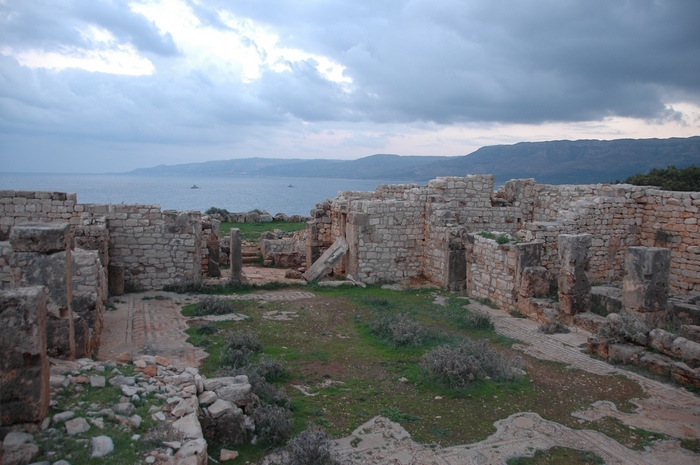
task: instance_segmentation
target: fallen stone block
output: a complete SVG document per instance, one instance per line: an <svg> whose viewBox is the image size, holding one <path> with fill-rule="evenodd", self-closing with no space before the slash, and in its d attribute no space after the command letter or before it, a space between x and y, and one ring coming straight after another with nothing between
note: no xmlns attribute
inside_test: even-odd
<svg viewBox="0 0 700 465"><path fill-rule="evenodd" d="M327 274L337 265L348 250L349 247L346 241L343 237L339 237L321 256L303 275L304 279L307 281L317 281Z"/></svg>

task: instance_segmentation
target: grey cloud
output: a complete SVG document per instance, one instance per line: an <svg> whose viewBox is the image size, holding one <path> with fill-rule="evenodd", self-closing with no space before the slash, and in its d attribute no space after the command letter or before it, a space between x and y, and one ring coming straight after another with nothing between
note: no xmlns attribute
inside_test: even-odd
<svg viewBox="0 0 700 465"><path fill-rule="evenodd" d="M357 88L346 110L353 115L360 111L368 121L433 121L444 124L466 121L488 121L530 123L599 119L615 115L654 119L666 113L665 101L671 93L684 93L697 103L700 93L700 30L695 23L700 15L700 2L687 0L660 2L649 0L614 2L600 0L495 2L490 0L437 2L430 0L379 2L339 0L309 4L284 3L272 9L253 1L236 2L235 12L274 25L289 44L330 56L345 65Z"/></svg>
<svg viewBox="0 0 700 465"><path fill-rule="evenodd" d="M131 12L124 3L105 0L10 0L0 5L0 42L21 49L35 47L50 51L58 51L67 46L92 47L80 33L80 29L87 25L96 25L106 29L123 42L130 43L141 52L147 52L162 56L175 56L179 52L170 34L161 35L155 26L142 16Z"/></svg>

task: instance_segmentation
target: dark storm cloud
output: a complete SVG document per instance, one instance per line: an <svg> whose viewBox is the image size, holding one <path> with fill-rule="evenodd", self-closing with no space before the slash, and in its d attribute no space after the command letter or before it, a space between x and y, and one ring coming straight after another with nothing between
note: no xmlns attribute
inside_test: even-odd
<svg viewBox="0 0 700 465"><path fill-rule="evenodd" d="M95 46L80 32L86 25L95 25L110 31L120 42L132 44L137 50L163 56L173 56L179 53L170 34L161 35L155 26L142 16L134 13L122 1L96 0L10 0L0 5L0 41L4 44L13 47L29 48L34 47L49 51L57 51L66 46L89 48Z"/></svg>
<svg viewBox="0 0 700 465"><path fill-rule="evenodd" d="M595 120L613 115L652 119L667 113L666 103L676 96L700 102L700 27L700 2L690 0L580 1L451 1L363 2L338 1L309 3L281 2L274 9L261 2L245 1L236 3L236 12L273 25L291 45L330 56L347 67L346 73L355 80L354 113L362 110L367 119L380 122L428 120L446 124L463 121L539 122Z"/></svg>

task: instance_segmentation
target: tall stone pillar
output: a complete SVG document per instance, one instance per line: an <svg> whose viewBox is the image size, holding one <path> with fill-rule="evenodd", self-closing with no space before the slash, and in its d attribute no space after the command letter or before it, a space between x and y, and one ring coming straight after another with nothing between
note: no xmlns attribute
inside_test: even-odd
<svg viewBox="0 0 700 465"><path fill-rule="evenodd" d="M50 356L62 358L73 359L76 353L74 323L72 310L72 236L69 224L58 223L32 224L28 223L14 226L10 235L10 241L13 251L11 258L12 288L42 285L47 287L47 349Z"/></svg>
<svg viewBox="0 0 700 465"><path fill-rule="evenodd" d="M20 423L33 423L42 421L48 413L50 397L50 374L46 335L47 305L46 287L42 286L33 286L4 291L0 292L0 372L0 427Z"/></svg>
<svg viewBox="0 0 700 465"><path fill-rule="evenodd" d="M592 236L588 234L571 235L563 234L558 236L558 253L561 266L558 278L558 291L560 311L565 315L570 317L578 313L589 311L591 303L591 285L586 273L590 264L590 253L592 242Z"/></svg>
<svg viewBox="0 0 700 465"><path fill-rule="evenodd" d="M243 283L242 266L242 247L240 229L236 228L232 228L230 231L230 272L231 270L230 283L233 285L239 285Z"/></svg>
<svg viewBox="0 0 700 465"><path fill-rule="evenodd" d="M625 266L625 275L623 279L623 291L622 300L623 312L640 317L648 323L654 324L664 320L667 314L666 308L669 290L671 253L669 249L652 247L629 247L626 255Z"/></svg>

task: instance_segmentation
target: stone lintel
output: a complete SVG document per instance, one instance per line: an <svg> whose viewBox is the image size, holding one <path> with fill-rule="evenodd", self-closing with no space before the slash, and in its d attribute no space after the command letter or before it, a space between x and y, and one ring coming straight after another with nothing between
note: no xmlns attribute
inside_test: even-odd
<svg viewBox="0 0 700 465"><path fill-rule="evenodd" d="M27 223L14 226L10 234L10 242L15 252L34 252L46 254L54 253L72 248L72 237L69 223Z"/></svg>

